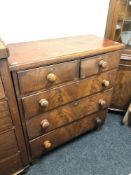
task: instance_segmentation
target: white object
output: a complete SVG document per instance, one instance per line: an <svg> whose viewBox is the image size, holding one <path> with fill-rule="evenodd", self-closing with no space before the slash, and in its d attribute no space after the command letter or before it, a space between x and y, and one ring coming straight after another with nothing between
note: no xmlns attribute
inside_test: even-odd
<svg viewBox="0 0 131 175"><path fill-rule="evenodd" d="M123 31L121 34L121 38L123 43L127 45L130 45L131 47L131 31Z"/></svg>

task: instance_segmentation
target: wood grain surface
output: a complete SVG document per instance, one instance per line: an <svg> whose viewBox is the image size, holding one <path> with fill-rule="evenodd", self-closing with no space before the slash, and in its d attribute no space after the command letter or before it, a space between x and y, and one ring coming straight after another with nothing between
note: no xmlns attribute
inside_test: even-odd
<svg viewBox="0 0 131 175"><path fill-rule="evenodd" d="M17 70L24 69L41 66L42 65L51 64L59 62L68 61L82 57L87 57L87 56L99 54L104 53L111 51L118 50L124 48L124 45L110 40L105 40L96 36L92 35L86 35L82 36L78 36L55 39L37 41L21 43L13 44L9 44L7 45L10 51L10 56L8 60L10 65L10 69L13 70Z"/></svg>
<svg viewBox="0 0 131 175"><path fill-rule="evenodd" d="M5 94L2 81L0 76L0 99L1 99L5 98Z"/></svg>
<svg viewBox="0 0 131 175"><path fill-rule="evenodd" d="M101 72L102 72L112 69L117 68L120 60L120 51L114 51L116 52L112 52L102 55L98 55L94 57L90 58L84 59L81 60L81 70L80 74L81 78L84 78L92 75L97 74ZM105 63L106 61L107 66L104 68L100 67L99 64L102 59Z"/></svg>
<svg viewBox="0 0 131 175"><path fill-rule="evenodd" d="M9 51L7 47L4 42L3 42L1 38L0 39L0 59L7 58L9 55Z"/></svg>
<svg viewBox="0 0 131 175"><path fill-rule="evenodd" d="M81 98L86 96L91 95L97 92L106 90L107 89L112 88L114 84L116 72L116 70L112 70L104 73L98 74L100 75L93 76L89 78L80 80L81 81L72 82L64 85L58 86L52 89L27 96L23 97L22 98L23 107L24 107L25 118L31 117L37 115L38 115L54 108L65 104L70 102ZM46 107L41 107L39 103L41 99L46 99L48 102L48 106ZM109 85L108 87L104 87L103 84L103 80L105 80L109 81Z"/></svg>
<svg viewBox="0 0 131 175"><path fill-rule="evenodd" d="M74 122L70 124L63 127L59 128L40 137L31 141L30 142L31 150L31 154L33 159L38 157L60 145L88 131L94 128L97 128L96 118L99 117L103 122L103 124L106 116L106 112L108 111L103 111L100 113L92 114L92 115L85 117L82 119ZM48 141L51 143L51 147L48 149L47 150L44 146L44 142L46 141Z"/></svg>
<svg viewBox="0 0 131 175"><path fill-rule="evenodd" d="M117 75L115 84L113 93L112 98L111 105L110 107L114 109L119 110L126 111L128 107L131 100L131 65L121 64L120 63L119 68Z"/></svg>
<svg viewBox="0 0 131 175"><path fill-rule="evenodd" d="M59 64L51 65L46 67L40 67L38 68L25 71L22 71L18 72L18 78L19 82L20 90L22 94L29 92L30 92L41 89L46 89L53 86L64 82L71 81L78 79L78 62L77 60L75 61L67 62ZM56 77L56 81L52 82L50 82L47 78L47 76L51 73L53 73Z"/></svg>
<svg viewBox="0 0 131 175"><path fill-rule="evenodd" d="M23 169L23 166L21 160L20 153L18 153L14 155L4 159L1 161L0 162L0 175L16 175L18 171Z"/></svg>
<svg viewBox="0 0 131 175"><path fill-rule="evenodd" d="M0 133L0 160L3 159L4 159L12 155L17 153L18 152L18 148L15 134L13 130L10 130L3 133Z"/></svg>
<svg viewBox="0 0 131 175"><path fill-rule="evenodd" d="M75 101L71 103L58 108L55 110L53 110L40 116L35 117L27 121L26 122L27 129L29 138L33 138L43 134L57 128L72 122L81 118L92 113L103 110L109 106L112 92L112 90L109 90L102 93L99 93L95 95L81 99L82 100ZM42 119L43 120L45 119L49 122L49 126L45 129L44 130L41 126ZM101 99L105 101L105 103L104 107L101 107L99 104L99 100L101 100Z"/></svg>
<svg viewBox="0 0 131 175"><path fill-rule="evenodd" d="M14 126L13 125L10 112L9 109L9 107L6 101L2 101L1 103L0 101L0 132L10 128Z"/></svg>

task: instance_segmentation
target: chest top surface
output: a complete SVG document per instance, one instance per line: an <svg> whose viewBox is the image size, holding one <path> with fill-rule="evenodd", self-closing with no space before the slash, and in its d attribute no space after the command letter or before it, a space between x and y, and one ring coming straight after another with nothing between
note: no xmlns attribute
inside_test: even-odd
<svg viewBox="0 0 131 175"><path fill-rule="evenodd" d="M125 45L109 40L105 40L93 35L86 35L82 36L78 36L55 39L52 39L36 41L21 43L12 44L8 44L7 47L9 48L10 54L8 60L10 67L11 70L14 70L25 69L42 65L51 64L64 61L69 61L78 58L87 57L93 55L104 53L111 51L122 49Z"/></svg>

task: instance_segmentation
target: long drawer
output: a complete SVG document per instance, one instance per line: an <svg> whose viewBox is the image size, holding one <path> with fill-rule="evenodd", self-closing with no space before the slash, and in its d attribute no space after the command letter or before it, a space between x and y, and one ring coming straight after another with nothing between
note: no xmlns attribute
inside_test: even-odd
<svg viewBox="0 0 131 175"><path fill-rule="evenodd" d="M72 122L92 113L102 110L108 107L109 106L112 92L112 90L109 90L102 93L98 93L98 94L87 97L82 99L63 106L51 111L44 114L40 116L37 116L31 119L26 121L27 130L29 138L31 139L41 135L50 131L54 129L62 126ZM99 103L101 102L105 104L103 104Z"/></svg>
<svg viewBox="0 0 131 175"><path fill-rule="evenodd" d="M56 64L33 69L28 70L24 71L20 71L18 72L18 76L20 91L23 94L37 90L42 89L46 89L55 85L66 82L76 80L78 77L78 69L79 67L77 59L76 61L73 61Z"/></svg>
<svg viewBox="0 0 131 175"><path fill-rule="evenodd" d="M18 148L16 138L14 131L15 130L11 130L1 133L0 134L0 160L5 159L5 158L13 155L17 153L18 152Z"/></svg>
<svg viewBox="0 0 131 175"><path fill-rule="evenodd" d="M116 70L112 70L92 77L75 82L67 84L63 86L60 86L56 88L45 91L39 93L24 97L22 99L25 115L25 118L30 118L33 116L35 116L45 112L49 110L65 104L89 95L91 95L97 92L111 88L112 88L115 80ZM45 106L44 104L45 102Z"/></svg>
<svg viewBox="0 0 131 175"><path fill-rule="evenodd" d="M113 69L118 67L119 62L120 54L121 51L114 51L116 52L111 52L106 54L100 55L94 56L96 57L92 57L85 59L81 60L81 68L80 77L83 78L102 72Z"/></svg>
<svg viewBox="0 0 131 175"><path fill-rule="evenodd" d="M0 132L12 127L13 126L12 123L11 115L9 109L7 101L3 101L1 102L0 103Z"/></svg>
<svg viewBox="0 0 131 175"><path fill-rule="evenodd" d="M40 137L31 141L30 140L30 145L32 158L36 158L40 156L50 150L72 139L92 129L97 127L97 121L96 123L97 118L101 119L102 122L104 122L106 115L106 111L107 113L106 109L105 111L100 112L83 118L80 120L74 122L70 124L63 127L59 128Z"/></svg>

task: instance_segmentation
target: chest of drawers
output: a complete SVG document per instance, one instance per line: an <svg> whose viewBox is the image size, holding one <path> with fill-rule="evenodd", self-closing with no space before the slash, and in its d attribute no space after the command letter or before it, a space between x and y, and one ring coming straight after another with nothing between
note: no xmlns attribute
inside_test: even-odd
<svg viewBox="0 0 131 175"><path fill-rule="evenodd" d="M23 133L21 124L18 110L14 91L12 80L10 75L8 63L7 64L8 51L3 42L1 40L0 43L0 175L11 175L11 174L23 171L24 169L27 165L29 161L28 160L27 152L26 150L25 141Z"/></svg>
<svg viewBox="0 0 131 175"><path fill-rule="evenodd" d="M121 51L124 45L108 40L104 40L92 35L85 36L73 37L32 42L13 44L7 45L10 51L10 55L8 59L9 65L13 80L20 112L21 120L23 128L30 160L31 161L39 157L47 152L64 143L90 130L100 127L104 122L106 117L107 109L110 104L112 92Z"/></svg>

